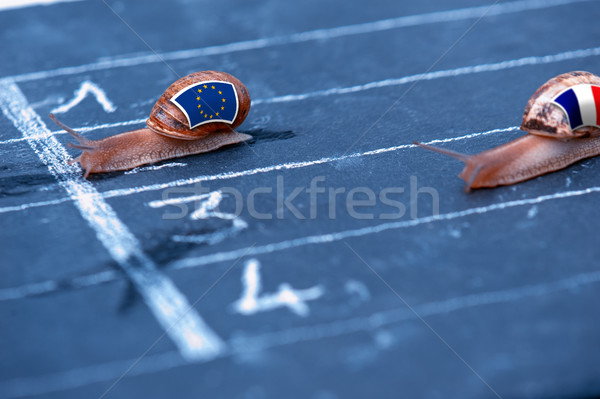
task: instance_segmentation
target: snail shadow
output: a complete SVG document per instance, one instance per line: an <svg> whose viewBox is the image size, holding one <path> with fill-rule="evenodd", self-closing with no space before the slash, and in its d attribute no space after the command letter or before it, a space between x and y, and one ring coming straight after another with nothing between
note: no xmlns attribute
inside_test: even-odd
<svg viewBox="0 0 600 399"><path fill-rule="evenodd" d="M252 136L252 139L248 140L245 144L252 146L262 142L270 142L282 140L286 140L294 138L296 135L293 131L289 130L285 131L273 131L261 128L256 128L241 132Z"/></svg>
<svg viewBox="0 0 600 399"><path fill-rule="evenodd" d="M45 187L48 191L51 187L56 186L56 179L52 175L45 173L36 173L34 174L26 174L10 175L0 178L0 198L4 197L24 195L39 191Z"/></svg>

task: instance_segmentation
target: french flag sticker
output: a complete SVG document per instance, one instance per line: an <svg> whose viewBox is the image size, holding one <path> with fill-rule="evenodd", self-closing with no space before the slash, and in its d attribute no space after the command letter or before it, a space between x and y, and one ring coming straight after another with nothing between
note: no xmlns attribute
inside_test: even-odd
<svg viewBox="0 0 600 399"><path fill-rule="evenodd" d="M600 86L588 84L580 84L567 89L558 94L552 101L552 102L560 107L566 114L572 131L583 126L593 126L600 127Z"/></svg>

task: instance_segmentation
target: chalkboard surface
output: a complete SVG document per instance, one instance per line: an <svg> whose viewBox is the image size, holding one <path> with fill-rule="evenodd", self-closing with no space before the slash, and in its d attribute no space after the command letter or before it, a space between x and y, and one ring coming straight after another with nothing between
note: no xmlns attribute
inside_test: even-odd
<svg viewBox="0 0 600 399"><path fill-rule="evenodd" d="M459 161L412 146L414 140L472 154L518 138L523 109L532 93L549 78L574 69L600 73L600 2L587 0L443 1L189 1L27 1L0 4L0 363L0 398L95 398L514 398L589 397L600 395L599 244L600 159L592 158L517 185L464 193ZM165 161L127 171L82 177L81 168L67 163L81 151L66 147L73 139L46 117L51 112L92 140L143 126L156 99L177 78L198 70L221 70L237 76L248 87L253 101L250 114L238 130L253 136L251 141L204 154Z"/></svg>

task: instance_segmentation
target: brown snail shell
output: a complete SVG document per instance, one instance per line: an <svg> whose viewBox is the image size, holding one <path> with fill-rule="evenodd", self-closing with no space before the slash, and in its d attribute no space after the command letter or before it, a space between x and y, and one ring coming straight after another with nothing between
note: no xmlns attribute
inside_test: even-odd
<svg viewBox="0 0 600 399"><path fill-rule="evenodd" d="M521 129L529 133L544 136L562 139L568 139L576 137L593 137L600 136L600 129L596 127L586 126L573 130L570 128L566 114L557 106L551 103L554 97L564 90L579 84L591 84L600 85L600 77L589 72L581 71L574 71L559 75L551 79L541 86L532 96L525 107Z"/></svg>
<svg viewBox="0 0 600 399"><path fill-rule="evenodd" d="M92 173L98 173L131 169L138 166L168 159L212 151L221 147L242 142L251 139L251 136L233 130L241 124L248 114L251 102L247 88L236 78L224 72L210 71L194 72L178 80L171 85L156 102L147 121L147 127L111 136L98 140L89 140L62 123L51 113L50 118L74 137L79 143L69 143L69 147L81 149L82 154L70 162L79 162L85 171L86 178ZM186 117L181 110L170 101L175 94L189 86L204 81L224 81L233 84L238 101L238 112L232 123L216 122L205 123L193 128L189 127Z"/></svg>
<svg viewBox="0 0 600 399"><path fill-rule="evenodd" d="M251 102L249 93L245 85L233 76L224 72L214 71L203 71L190 74L178 80L168 87L155 104L147 121L147 126L151 129L161 134L171 137L192 140L199 138L215 132L231 130L237 128L245 119L249 111ZM217 122L200 125L192 129L189 128L187 119L179 108L169 100L183 88L202 81L210 81L225 81L233 84L238 95L239 107L239 111L235 119L231 125L223 122Z"/></svg>

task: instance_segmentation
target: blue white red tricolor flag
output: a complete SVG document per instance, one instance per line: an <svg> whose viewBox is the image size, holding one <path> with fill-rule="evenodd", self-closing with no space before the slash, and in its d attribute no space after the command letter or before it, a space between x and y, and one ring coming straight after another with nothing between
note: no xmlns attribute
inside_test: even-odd
<svg viewBox="0 0 600 399"><path fill-rule="evenodd" d="M185 115L189 123L191 129L200 125L213 122L219 122L232 123L237 116L239 105L236 91L232 83L220 81L203 81L186 87L173 96L170 101L174 103Z"/></svg>
<svg viewBox="0 0 600 399"><path fill-rule="evenodd" d="M552 102L560 107L566 114L572 131L583 126L593 126L600 127L600 86L588 84L580 84L567 89L558 94L552 101Z"/></svg>

